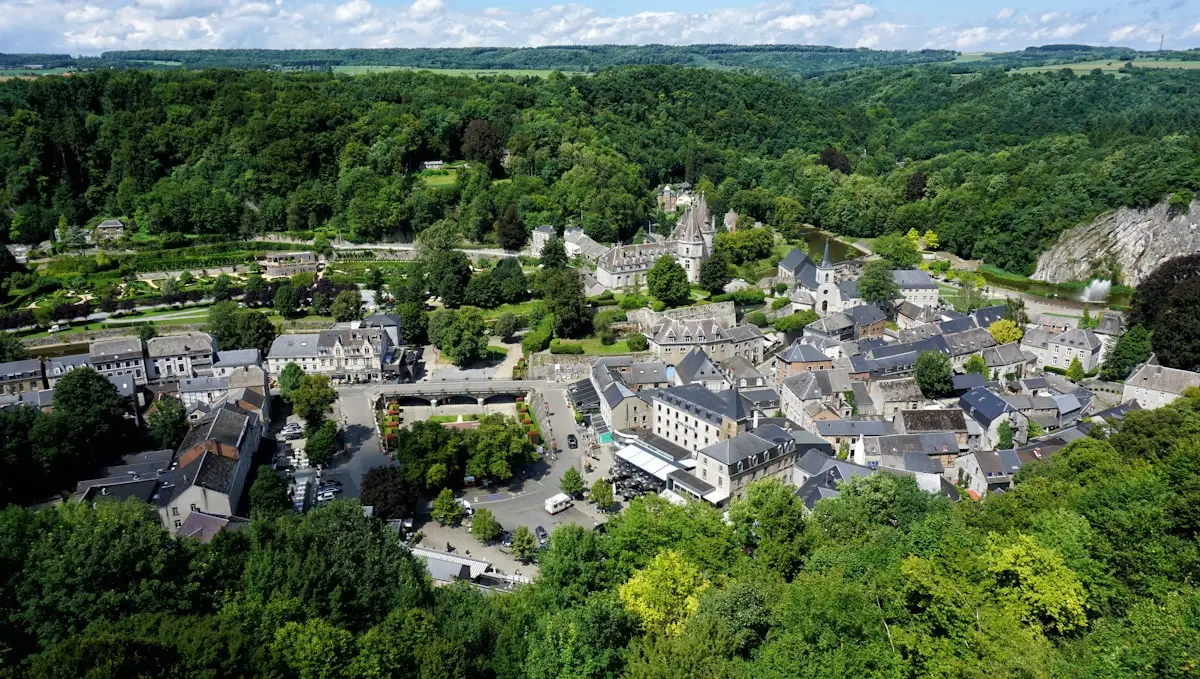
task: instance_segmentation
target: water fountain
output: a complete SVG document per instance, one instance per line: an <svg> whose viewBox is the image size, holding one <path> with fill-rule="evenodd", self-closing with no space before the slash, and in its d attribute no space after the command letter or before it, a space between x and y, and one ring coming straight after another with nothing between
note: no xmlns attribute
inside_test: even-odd
<svg viewBox="0 0 1200 679"><path fill-rule="evenodd" d="M1112 287L1111 281L1098 279L1093 279L1086 286L1081 296L1081 301L1087 303L1102 303L1107 301L1110 295Z"/></svg>

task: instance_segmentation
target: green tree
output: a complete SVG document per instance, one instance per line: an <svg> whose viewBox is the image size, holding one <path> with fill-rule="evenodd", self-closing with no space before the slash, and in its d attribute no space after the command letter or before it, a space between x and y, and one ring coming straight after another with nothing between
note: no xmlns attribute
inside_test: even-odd
<svg viewBox="0 0 1200 679"><path fill-rule="evenodd" d="M288 494L288 486L284 478L267 465L260 465L257 469L255 480L249 489L249 495L251 518L258 519L272 519L282 515L290 509L292 504Z"/></svg>
<svg viewBox="0 0 1200 679"><path fill-rule="evenodd" d="M1078 356L1074 356L1067 369L1065 375L1068 380L1076 383L1085 378L1085 372Z"/></svg>
<svg viewBox="0 0 1200 679"><path fill-rule="evenodd" d="M310 429L315 429L321 425L324 420L325 414L336 399L338 394L330 385L328 376L322 375L304 375L299 385L290 391L287 400L291 403L294 413L306 421Z"/></svg>
<svg viewBox="0 0 1200 679"><path fill-rule="evenodd" d="M892 233L877 238L873 245L873 252L888 262L890 268L907 268L914 267L921 262L921 256L918 247L911 238L899 233Z"/></svg>
<svg viewBox="0 0 1200 679"><path fill-rule="evenodd" d="M573 466L566 470L560 480L560 490L569 496L576 497L584 491L585 485L582 476L577 468Z"/></svg>
<svg viewBox="0 0 1200 679"><path fill-rule="evenodd" d="M614 496L611 482L601 478L597 478L590 488L589 497L592 502L602 511L611 507L614 502Z"/></svg>
<svg viewBox="0 0 1200 679"><path fill-rule="evenodd" d="M326 316L331 314L332 307L332 303L328 296L323 292L317 292L313 294L312 303L312 311L314 315Z"/></svg>
<svg viewBox="0 0 1200 679"><path fill-rule="evenodd" d="M302 622L288 622L277 630L272 648L275 655L283 659L287 666L293 670L298 679L335 679L346 675L346 670L354 654L354 637L351 632L341 629L324 620L315 618Z"/></svg>
<svg viewBox="0 0 1200 679"><path fill-rule="evenodd" d="M789 197L782 196L775 199L774 223L776 227L783 236L791 241L801 239L805 215L805 211L801 203Z"/></svg>
<svg viewBox="0 0 1200 679"><path fill-rule="evenodd" d="M699 274L699 285L714 295L723 293L725 287L731 280L728 257L722 252L718 251L702 263Z"/></svg>
<svg viewBox="0 0 1200 679"><path fill-rule="evenodd" d="M576 338L587 332L591 324L591 312L585 297L582 279L577 271L572 269L563 269L551 273L545 280L544 286L546 304L554 319L554 333L561 338Z"/></svg>
<svg viewBox="0 0 1200 679"><path fill-rule="evenodd" d="M23 360L29 358L29 354L22 342L15 336L8 333L0 333L0 362L9 362Z"/></svg>
<svg viewBox="0 0 1200 679"><path fill-rule="evenodd" d="M1120 336L1107 357L1101 369L1100 375L1103 380L1122 380L1129 376L1136 367L1147 360L1152 351L1151 336L1142 325L1135 325Z"/></svg>
<svg viewBox="0 0 1200 679"><path fill-rule="evenodd" d="M481 507L476 510L471 522L470 534L485 544L490 542L496 538L502 532L502 528L495 518L491 510L485 507Z"/></svg>
<svg viewBox="0 0 1200 679"><path fill-rule="evenodd" d="M551 237L543 247L540 256L540 263L543 269L550 270L565 269L568 262L564 241L560 238L556 237Z"/></svg>
<svg viewBox="0 0 1200 679"><path fill-rule="evenodd" d="M858 288L861 298L866 302L876 304L887 309L900 297L899 288L894 279L890 264L885 260L877 260L869 263L863 268L863 272L858 282Z"/></svg>
<svg viewBox="0 0 1200 679"><path fill-rule="evenodd" d="M418 499L419 487L410 481L399 467L389 465L373 467L362 477L360 498L363 504L373 506L373 515L386 520L410 517Z"/></svg>
<svg viewBox="0 0 1200 679"><path fill-rule="evenodd" d="M952 390L951 380L952 376L952 368L949 358L940 352L932 351L925 351L918 355L915 372L915 377L919 387L926 398L938 398L950 394Z"/></svg>
<svg viewBox="0 0 1200 679"><path fill-rule="evenodd" d="M1019 327L1029 323L1029 319L1026 311L1026 307L1024 299L1019 297L1006 297L1004 302L1005 310L1003 316L1004 319L1010 321L1015 325Z"/></svg>
<svg viewBox="0 0 1200 679"><path fill-rule="evenodd" d="M925 249L931 251L935 251L939 248L940 242L937 234L931 229L927 229L921 237L921 241Z"/></svg>
<svg viewBox="0 0 1200 679"><path fill-rule="evenodd" d="M776 331L787 333L801 331L808 325L818 320L818 316L816 312L806 309L778 319L772 324Z"/></svg>
<svg viewBox="0 0 1200 679"><path fill-rule="evenodd" d="M311 463L318 465L325 465L337 452L337 446L338 426L331 420L325 420L310 433L306 440L305 453Z"/></svg>
<svg viewBox="0 0 1200 679"><path fill-rule="evenodd" d="M400 319L400 330L405 343L412 346L422 346L428 341L427 331L428 325L428 315L421 305L413 302L405 302L398 305L396 312Z"/></svg>
<svg viewBox="0 0 1200 679"><path fill-rule="evenodd" d="M687 275L683 268L669 255L662 255L646 275L647 283L649 291L652 296L670 307L682 305L690 299L690 287L687 280Z"/></svg>
<svg viewBox="0 0 1200 679"><path fill-rule="evenodd" d="M277 313L285 318L297 315L299 313L301 300L299 292L289 283L285 283L278 288L274 296L274 308Z"/></svg>
<svg viewBox="0 0 1200 679"><path fill-rule="evenodd" d="M447 488L443 488L433 502L432 511L432 518L441 525L456 525L461 521L463 513L463 509L457 502L452 492Z"/></svg>
<svg viewBox="0 0 1200 679"><path fill-rule="evenodd" d="M516 314L509 312L504 312L496 321L493 329L496 334L502 338L509 339L520 330L520 322Z"/></svg>
<svg viewBox="0 0 1200 679"><path fill-rule="evenodd" d="M186 408L179 399L168 396L155 401L153 410L147 418L147 434L157 448L174 450L182 441L189 428Z"/></svg>
<svg viewBox="0 0 1200 679"><path fill-rule="evenodd" d="M989 332L998 344L1006 344L1020 341L1023 336L1023 330L1012 321L1003 318L992 323L989 327Z"/></svg>
<svg viewBox="0 0 1200 679"><path fill-rule="evenodd" d="M1013 448L1013 442L1014 432L1010 422L1006 419L999 424L997 431L998 440L997 448L1001 450L1008 450Z"/></svg>
<svg viewBox="0 0 1200 679"><path fill-rule="evenodd" d="M802 499L795 495L792 488L776 479L764 479L750 485L746 498L732 503L729 513L736 535L744 548L753 552L758 562L787 579L791 579L799 570L810 548L810 539L805 531L807 510Z"/></svg>
<svg viewBox="0 0 1200 679"><path fill-rule="evenodd" d="M972 354L966 361L964 365L965 372L969 374L976 374L987 377L987 368L985 360L978 354Z"/></svg>
<svg viewBox="0 0 1200 679"><path fill-rule="evenodd" d="M645 568L638 571L625 583L618 590L621 601L630 612L637 616L643 629L649 632L660 632L670 635L679 635L687 619L699 609L701 595L709 588L710 584L697 567L689 562L678 551L666 550L658 554Z"/></svg>
<svg viewBox="0 0 1200 679"><path fill-rule="evenodd" d="M501 247L506 250L518 250L526 244L527 232L518 212L516 203L510 203L495 224L497 239Z"/></svg>
<svg viewBox="0 0 1200 679"><path fill-rule="evenodd" d="M335 320L339 322L344 322L362 319L362 300L360 295L354 291L346 290L339 293L335 298L330 309Z"/></svg>
<svg viewBox="0 0 1200 679"><path fill-rule="evenodd" d="M209 295L216 301L226 301L232 298L233 290L232 279L227 275L223 273L215 278L209 290Z"/></svg>
<svg viewBox="0 0 1200 679"><path fill-rule="evenodd" d="M529 563L535 556L538 548L537 541L531 530L527 526L519 525L513 530L511 550L514 556L523 563Z"/></svg>
<svg viewBox="0 0 1200 679"><path fill-rule="evenodd" d="M648 350L649 346L647 338L642 333L634 333L626 337L628 349L633 352L640 352Z"/></svg>
<svg viewBox="0 0 1200 679"><path fill-rule="evenodd" d="M429 289L441 299L446 308L457 308L465 302L467 288L472 274L469 260L465 254L456 250L435 252L422 260Z"/></svg>
<svg viewBox="0 0 1200 679"><path fill-rule="evenodd" d="M294 362L288 362L282 370L278 379L279 390L280 396L286 400L294 390L301 386L304 380L305 374L302 368Z"/></svg>
<svg viewBox="0 0 1200 679"><path fill-rule="evenodd" d="M138 326L138 337L140 341L144 343L158 336L158 333L156 327L150 324L147 324Z"/></svg>
<svg viewBox="0 0 1200 679"><path fill-rule="evenodd" d="M1021 618L1052 633L1065 634L1086 625L1086 593L1076 574L1064 564L1061 556L1053 550L1040 546L1032 536L1022 534L1012 538L990 535L988 546L987 569L994 581L998 596L1007 600Z"/></svg>
<svg viewBox="0 0 1200 679"><path fill-rule="evenodd" d="M457 310L440 310L434 313L430 319L428 334L431 341L439 350L457 366L462 367L482 359L487 355L488 335L482 315L478 309L471 307L465 307Z"/></svg>
<svg viewBox="0 0 1200 679"><path fill-rule="evenodd" d="M71 637L56 645L43 656L35 658L27 676L33 679L72 679L83 677L90 679L120 679L124 677L137 677L141 679L164 679L180 675L179 655L170 648L151 639L135 638L125 634L90 633Z"/></svg>

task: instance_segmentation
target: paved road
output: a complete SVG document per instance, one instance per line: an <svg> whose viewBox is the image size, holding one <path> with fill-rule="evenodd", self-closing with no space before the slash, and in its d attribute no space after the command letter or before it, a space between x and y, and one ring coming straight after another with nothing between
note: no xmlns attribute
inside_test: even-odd
<svg viewBox="0 0 1200 679"><path fill-rule="evenodd" d="M567 401L565 384L527 381L516 383L523 389L536 390L545 397L544 402L535 404L547 440L556 438L563 451L556 461L543 460L530 468L527 477L497 487L468 489L458 495L476 505L485 506L493 511L501 525L510 529L518 525L553 527L565 523L593 526L601 517L589 506L578 506L553 516L544 511L544 500L559 492L559 483L567 467L574 466L582 470L582 450L566 448L567 434L575 433L581 439ZM392 463L382 452L375 427L374 399L382 392L395 393L401 386L413 394L418 387L438 389L481 385L462 383L399 385L392 384L348 385L339 387L338 410L343 418L349 455L338 458L329 472L344 477L347 497L357 497L361 476L372 467Z"/></svg>

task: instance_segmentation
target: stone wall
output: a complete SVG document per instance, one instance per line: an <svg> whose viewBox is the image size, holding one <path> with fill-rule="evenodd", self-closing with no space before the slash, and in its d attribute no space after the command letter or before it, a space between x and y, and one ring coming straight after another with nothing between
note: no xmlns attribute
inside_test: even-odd
<svg viewBox="0 0 1200 679"><path fill-rule="evenodd" d="M557 355L545 352L531 355L529 363L529 379L543 381L574 382L589 376L592 367L596 361L603 357L597 356L575 355ZM649 361L657 359L651 352L640 352L628 355L636 361Z"/></svg>
<svg viewBox="0 0 1200 679"><path fill-rule="evenodd" d="M1040 256L1032 278L1053 283L1087 280L1097 277L1107 278L1113 269L1119 270L1122 284L1136 286L1160 264L1174 257L1200 252L1200 200L1194 200L1187 212L1172 213L1165 201L1146 209L1122 208L1102 216L1090 223L1075 227L1063 233L1056 244Z"/></svg>
<svg viewBox="0 0 1200 679"><path fill-rule="evenodd" d="M656 312L645 308L629 311L627 317L629 321L637 323L646 333L665 318L672 318L678 320L687 320L712 318L725 327L729 327L736 324L736 306L733 301L724 302L672 309L661 312Z"/></svg>

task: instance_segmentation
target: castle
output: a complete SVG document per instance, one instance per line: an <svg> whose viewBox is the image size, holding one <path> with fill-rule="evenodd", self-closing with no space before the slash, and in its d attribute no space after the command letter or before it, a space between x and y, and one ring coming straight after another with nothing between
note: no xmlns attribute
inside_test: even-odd
<svg viewBox="0 0 1200 679"><path fill-rule="evenodd" d="M713 253L716 230L715 219L710 215L707 201L701 194L693 205L689 206L668 238L635 245L616 246L598 258L596 266L596 278L600 285L611 290L630 286L641 287L645 285L646 275L658 259L665 255L672 256L683 268L690 283L698 283L701 264Z"/></svg>

